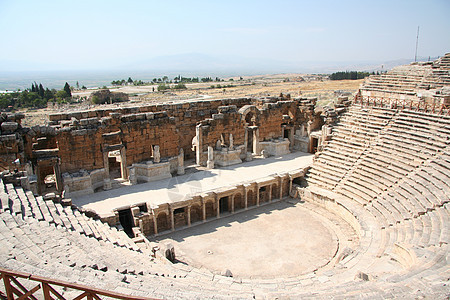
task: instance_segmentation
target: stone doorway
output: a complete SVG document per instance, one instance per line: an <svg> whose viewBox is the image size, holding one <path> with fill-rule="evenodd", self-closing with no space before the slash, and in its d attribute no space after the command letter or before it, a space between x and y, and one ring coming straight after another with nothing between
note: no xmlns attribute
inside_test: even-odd
<svg viewBox="0 0 450 300"><path fill-rule="evenodd" d="M132 229L134 226L133 215L132 217L131 209L129 208L126 209L118 211L120 223L124 230L127 235L132 238L134 237Z"/></svg>
<svg viewBox="0 0 450 300"><path fill-rule="evenodd" d="M127 176L126 161L126 151L124 145L119 144L111 146L105 145L103 153L104 167L106 175L105 178L110 179L127 179L128 175Z"/></svg>
<svg viewBox="0 0 450 300"><path fill-rule="evenodd" d="M225 197L220 198L219 203L219 211L220 213L229 212L229 197L227 196Z"/></svg>
<svg viewBox="0 0 450 300"><path fill-rule="evenodd" d="M314 137L311 137L310 152L311 153L313 154L317 152L319 143L319 139Z"/></svg>
<svg viewBox="0 0 450 300"><path fill-rule="evenodd" d="M49 158L39 159L34 167L37 178L37 186L39 194L44 194L53 192L60 193L62 190L62 181L60 167L59 162L59 158L53 157L55 158Z"/></svg>
<svg viewBox="0 0 450 300"><path fill-rule="evenodd" d="M116 151L112 151L108 152L108 157L109 173L110 179L114 179L121 178L121 163L120 150L114 150Z"/></svg>

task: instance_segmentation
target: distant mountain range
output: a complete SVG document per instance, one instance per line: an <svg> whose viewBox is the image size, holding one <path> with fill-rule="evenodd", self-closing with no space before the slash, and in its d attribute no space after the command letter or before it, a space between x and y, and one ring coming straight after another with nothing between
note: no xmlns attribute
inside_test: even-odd
<svg viewBox="0 0 450 300"><path fill-rule="evenodd" d="M343 61L339 62L327 61L287 61L280 59L269 59L233 56L215 56L197 53L190 53L186 54L161 56L121 66L121 68L127 70L161 72L178 72L203 73L226 74L230 76L235 75L254 75L266 73L330 73L338 71L352 70L361 71L376 71L387 70L399 65L409 64L412 60L408 59L402 59L387 61ZM424 57L420 60L426 60Z"/></svg>

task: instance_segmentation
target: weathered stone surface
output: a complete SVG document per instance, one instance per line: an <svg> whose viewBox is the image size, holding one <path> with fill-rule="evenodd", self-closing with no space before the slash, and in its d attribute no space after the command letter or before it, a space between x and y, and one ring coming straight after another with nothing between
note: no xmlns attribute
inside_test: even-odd
<svg viewBox="0 0 450 300"><path fill-rule="evenodd" d="M1 123L1 130L6 134L12 133L18 129L18 123L16 122L5 122Z"/></svg>

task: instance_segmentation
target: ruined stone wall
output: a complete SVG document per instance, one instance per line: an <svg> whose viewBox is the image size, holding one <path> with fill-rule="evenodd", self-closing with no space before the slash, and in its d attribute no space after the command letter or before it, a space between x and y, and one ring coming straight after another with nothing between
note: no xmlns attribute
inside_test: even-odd
<svg viewBox="0 0 450 300"><path fill-rule="evenodd" d="M126 150L126 166L139 162L152 159L152 146L159 145L161 157L170 157L178 155L178 135L173 118L169 118L165 112L158 113L148 113L134 114L122 116L116 113L112 113L113 117L82 119L83 125L76 125L63 128L59 130L56 137L58 145L62 172L75 172L81 169L92 170L99 169L104 167L103 152L108 150L107 146L124 146Z"/></svg>
<svg viewBox="0 0 450 300"><path fill-rule="evenodd" d="M215 148L217 141L223 141L225 146L230 146L230 134L233 134L233 141L234 145L240 145L244 144L245 129L243 120L241 120L241 115L237 111L237 106L221 106L219 109L219 113L213 114L212 118L201 121L202 137L201 146L202 144L202 151L207 151L208 146Z"/></svg>
<svg viewBox="0 0 450 300"><path fill-rule="evenodd" d="M180 104L151 104L138 107L128 107L101 109L93 111L84 111L78 112L53 114L49 115L50 123L52 125L64 124L71 121L74 118L78 120L90 118L94 117L99 118L108 117L112 114L117 114L124 115L165 111L169 117L173 117L178 131L178 140L179 146L183 148L186 158L191 158L196 155L191 149L192 138L196 135L195 128L196 124L204 119L211 118L213 114L218 113L218 107L230 105L235 105L238 109L244 105L251 104L254 99L248 98L237 98L235 99L225 99L215 100L193 101L187 102Z"/></svg>
<svg viewBox="0 0 450 300"><path fill-rule="evenodd" d="M280 137L282 133L282 124L288 124L297 125L297 109L298 101L279 101L275 103L265 103L262 107L260 111L261 113L259 123L259 132L260 140L268 140L274 138Z"/></svg>
<svg viewBox="0 0 450 300"><path fill-rule="evenodd" d="M61 172L75 172L81 169L92 170L103 168L102 143L102 131L93 128L91 129L85 129L63 130L59 131L57 136L59 152L59 156L61 160Z"/></svg>
<svg viewBox="0 0 450 300"><path fill-rule="evenodd" d="M24 117L24 115L20 113L18 114L10 114L2 113L0 117L0 170L13 169L21 169L19 165L12 163L17 159L24 160L24 141L22 137L22 132L21 121Z"/></svg>
<svg viewBox="0 0 450 300"><path fill-rule="evenodd" d="M161 113L146 113L147 120L138 120L121 124L120 128L123 136L123 143L126 147L127 165L144 161L150 159L152 154L152 146L158 145L160 148L160 153L161 157L170 157L177 156L179 147L178 134L174 120ZM153 119L149 119L152 115Z"/></svg>

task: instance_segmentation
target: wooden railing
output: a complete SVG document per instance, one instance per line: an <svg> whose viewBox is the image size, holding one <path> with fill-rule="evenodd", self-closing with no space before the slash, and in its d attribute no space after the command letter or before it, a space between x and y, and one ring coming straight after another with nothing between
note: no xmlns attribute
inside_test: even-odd
<svg viewBox="0 0 450 300"><path fill-rule="evenodd" d="M53 286L57 286L71 289L81 293L73 299L77 300L85 298L89 300L95 299L99 300L101 296L117 299L153 299L144 297L130 296L118 293L95 288L88 287L83 285L42 277L22 272L0 268L0 274L3 281L5 294L0 289L0 299L5 298L9 300L18 299L16 300L31 299L35 300L44 298L45 300L56 299L65 300L66 298L59 293ZM33 288L27 289L18 279L32 281L33 285L37 283ZM41 289L42 295L33 295Z"/></svg>
<svg viewBox="0 0 450 300"><path fill-rule="evenodd" d="M368 106L383 107L397 109L405 109L428 112L433 114L446 115L450 115L450 106L448 106L443 104L439 105L416 101L408 100L401 100L393 98L385 97L374 97L364 96L357 94L354 99L353 103L358 104L362 106Z"/></svg>

